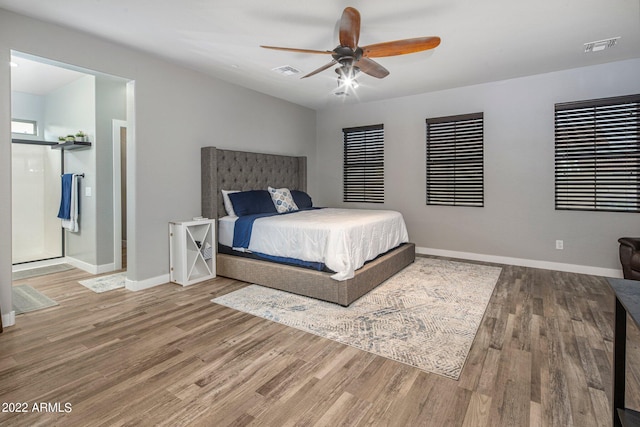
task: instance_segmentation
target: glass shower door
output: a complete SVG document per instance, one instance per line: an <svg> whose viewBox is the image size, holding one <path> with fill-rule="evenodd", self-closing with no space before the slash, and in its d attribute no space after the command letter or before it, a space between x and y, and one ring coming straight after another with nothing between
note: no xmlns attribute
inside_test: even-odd
<svg viewBox="0 0 640 427"><path fill-rule="evenodd" d="M17 264L61 257L63 256L63 247L61 223L57 216L60 201L61 187L61 160L62 150L52 150L49 146L32 144L12 143L12 242L13 264Z"/></svg>

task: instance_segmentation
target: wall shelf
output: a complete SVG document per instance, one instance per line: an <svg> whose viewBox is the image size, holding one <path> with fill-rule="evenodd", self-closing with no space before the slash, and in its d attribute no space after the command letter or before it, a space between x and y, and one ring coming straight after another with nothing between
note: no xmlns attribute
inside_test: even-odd
<svg viewBox="0 0 640 427"><path fill-rule="evenodd" d="M39 140L21 139L13 138L11 143L21 144L38 145L49 146L53 149L64 150L70 150L87 148L91 147L92 143L91 142L75 141L69 141L62 143L50 141Z"/></svg>
<svg viewBox="0 0 640 427"><path fill-rule="evenodd" d="M20 144L39 145L51 146L58 145L58 143L56 142L40 140L23 139L13 138L12 143Z"/></svg>
<svg viewBox="0 0 640 427"><path fill-rule="evenodd" d="M60 143L55 143L57 144L51 146L51 149L70 150L80 149L87 148L91 147L91 142L71 141L66 141L68 142Z"/></svg>

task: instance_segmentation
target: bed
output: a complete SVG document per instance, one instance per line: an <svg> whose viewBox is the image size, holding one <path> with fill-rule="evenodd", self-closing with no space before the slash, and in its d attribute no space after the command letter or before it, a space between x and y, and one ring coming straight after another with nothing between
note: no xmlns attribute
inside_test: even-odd
<svg viewBox="0 0 640 427"><path fill-rule="evenodd" d="M368 262L354 272L353 277L343 280L336 280L331 277L334 273L309 269L276 263L259 259L241 257L225 253L216 253L217 275L274 288L347 306L354 301L415 260L415 245L411 243L404 243ZM306 191L306 157L287 156L218 149L214 147L202 147L201 152L201 179L202 213L203 217L219 219L227 216L221 190L247 190L264 189L269 186L294 190Z"/></svg>

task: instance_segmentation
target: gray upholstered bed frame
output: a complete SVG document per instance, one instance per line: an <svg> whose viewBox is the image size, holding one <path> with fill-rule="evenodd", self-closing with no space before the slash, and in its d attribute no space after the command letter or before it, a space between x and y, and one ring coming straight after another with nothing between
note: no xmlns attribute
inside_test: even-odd
<svg viewBox="0 0 640 427"><path fill-rule="evenodd" d="M216 259L217 275L257 284L340 304L345 307L415 260L415 244L407 243L368 263L357 271L354 278L344 281L337 281L330 278L331 274L307 269L218 253ZM214 147L202 147L201 152L201 176L202 216L209 218L218 218L226 215L220 190L239 190L264 189L268 186L306 191L306 157L287 156L218 149Z"/></svg>

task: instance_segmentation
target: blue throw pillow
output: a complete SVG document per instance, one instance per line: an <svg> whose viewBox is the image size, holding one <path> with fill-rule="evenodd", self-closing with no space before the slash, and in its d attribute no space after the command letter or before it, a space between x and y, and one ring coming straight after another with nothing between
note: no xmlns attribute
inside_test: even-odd
<svg viewBox="0 0 640 427"><path fill-rule="evenodd" d="M300 209L305 208L309 208L313 206L311 197L305 192L298 190L292 190L290 191L295 203Z"/></svg>
<svg viewBox="0 0 640 427"><path fill-rule="evenodd" d="M230 193L229 198L233 206L233 209L237 216L241 216L265 213L277 213L271 197L268 191L264 190L251 190L234 193Z"/></svg>

